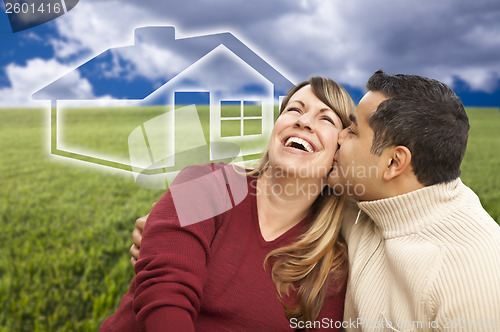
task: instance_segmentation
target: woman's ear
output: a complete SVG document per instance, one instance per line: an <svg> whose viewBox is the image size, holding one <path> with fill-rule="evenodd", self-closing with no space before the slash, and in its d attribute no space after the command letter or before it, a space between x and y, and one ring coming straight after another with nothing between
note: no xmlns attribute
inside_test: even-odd
<svg viewBox="0 0 500 332"><path fill-rule="evenodd" d="M387 159L387 166L383 174L383 180L387 181L391 180L397 177L406 171L411 165L411 152L407 147L403 146L397 146L392 148Z"/></svg>

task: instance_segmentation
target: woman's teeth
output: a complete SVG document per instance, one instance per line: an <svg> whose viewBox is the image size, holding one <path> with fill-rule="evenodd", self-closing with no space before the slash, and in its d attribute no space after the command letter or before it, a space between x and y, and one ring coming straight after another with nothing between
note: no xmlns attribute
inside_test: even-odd
<svg viewBox="0 0 500 332"><path fill-rule="evenodd" d="M312 147L308 142L303 139L296 137L291 137L285 142L285 146L288 147L292 147L300 149L306 151L310 153L313 153L314 151Z"/></svg>

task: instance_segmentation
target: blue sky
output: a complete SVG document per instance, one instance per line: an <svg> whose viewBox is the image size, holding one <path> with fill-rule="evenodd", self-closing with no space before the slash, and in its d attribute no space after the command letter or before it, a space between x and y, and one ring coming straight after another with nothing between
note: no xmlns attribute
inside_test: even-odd
<svg viewBox="0 0 500 332"><path fill-rule="evenodd" d="M71 84L66 88L73 93L87 96L103 89L98 81L73 70L108 49L134 44L134 28L145 26L175 26L177 39L220 32L231 32L292 81L298 82L316 74L327 75L346 86L356 101L363 95L365 82L377 68L392 73L410 73L436 78L450 85L459 95L466 106L500 106L500 2L496 0L436 0L338 1L300 1L280 0L270 1L200 0L194 4L188 1L176 0L161 2L149 0L135 1L82 0L68 13L52 21L28 30L12 33L3 7L0 15L0 107L15 106L41 106L40 102L31 100L32 94L62 76L70 73ZM141 80L155 80L153 66L160 64L165 58L154 56L147 59L127 58L129 68L141 68ZM133 86L123 84L120 88L122 93Z"/></svg>

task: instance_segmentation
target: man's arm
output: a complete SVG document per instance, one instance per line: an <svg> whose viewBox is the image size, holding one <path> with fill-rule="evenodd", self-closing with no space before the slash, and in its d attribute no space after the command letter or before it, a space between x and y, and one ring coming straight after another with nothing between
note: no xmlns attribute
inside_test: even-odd
<svg viewBox="0 0 500 332"><path fill-rule="evenodd" d="M438 331L500 331L500 252L499 245L494 245L486 250L479 246L475 248L466 247L448 251L443 257L441 265L434 278L430 292L429 311L435 315L432 319L434 324L433 328Z"/></svg>

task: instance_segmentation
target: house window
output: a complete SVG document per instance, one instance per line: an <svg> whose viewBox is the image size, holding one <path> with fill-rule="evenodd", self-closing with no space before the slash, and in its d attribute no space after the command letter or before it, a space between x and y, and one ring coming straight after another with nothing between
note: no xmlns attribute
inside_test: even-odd
<svg viewBox="0 0 500 332"><path fill-rule="evenodd" d="M258 101L231 101L221 101L221 137L230 137L262 134L262 103Z"/></svg>

